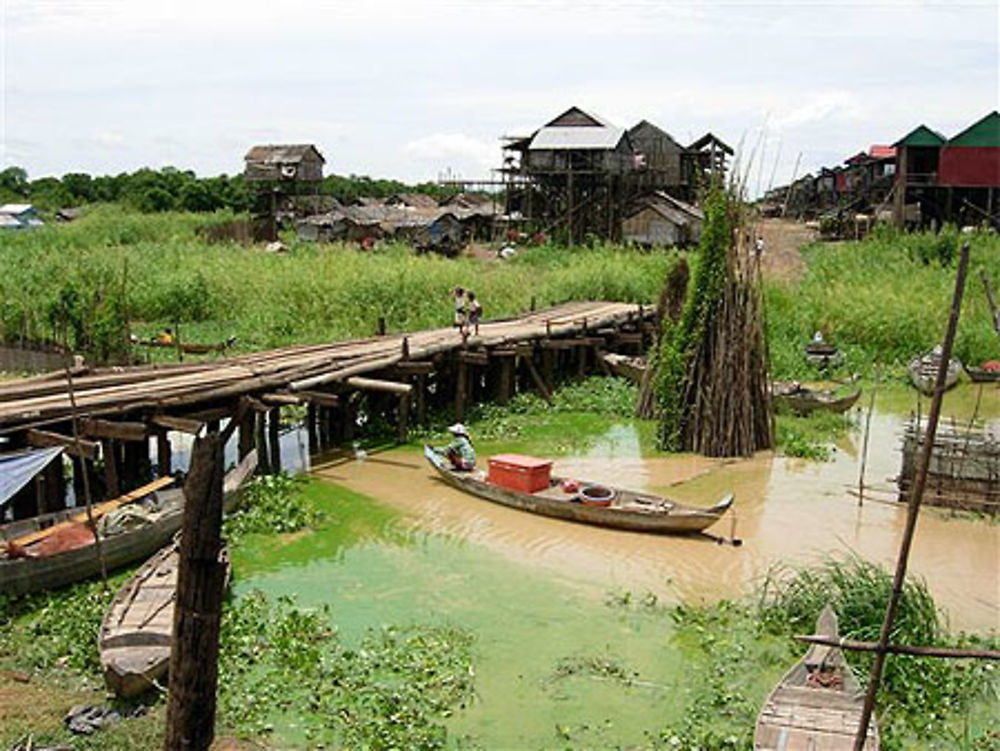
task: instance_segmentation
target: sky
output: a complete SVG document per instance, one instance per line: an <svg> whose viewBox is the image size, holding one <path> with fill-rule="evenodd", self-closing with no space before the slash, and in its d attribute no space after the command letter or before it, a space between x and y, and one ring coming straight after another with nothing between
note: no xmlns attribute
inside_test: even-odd
<svg viewBox="0 0 1000 751"><path fill-rule="evenodd" d="M649 119L686 145L709 130L739 149L751 192L842 160L876 143L891 143L922 122L949 137L997 107L1000 99L1000 1L896 0L809 2L594 0L535 2L515 0L390 2L386 0L2 0L0 163L25 167L31 178L75 172L106 174L172 165L204 176L242 171L244 153L255 143L315 143L326 158L326 172L419 181L451 176L488 179L500 162L500 136L530 133L572 105L580 106L624 127Z"/></svg>

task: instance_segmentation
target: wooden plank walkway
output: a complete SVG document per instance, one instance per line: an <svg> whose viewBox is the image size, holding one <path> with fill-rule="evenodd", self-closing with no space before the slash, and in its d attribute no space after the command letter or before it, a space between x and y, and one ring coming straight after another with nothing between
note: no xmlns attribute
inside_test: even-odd
<svg viewBox="0 0 1000 751"><path fill-rule="evenodd" d="M185 364L106 369L74 377L74 394L80 416L124 417L189 411L223 401L269 394L294 399L320 387L348 384L349 379L373 375L409 361L422 362L444 353L495 353L541 342L599 334L611 337L624 328L636 331L653 310L630 304L609 302L573 302L509 319L481 323L479 335L464 340L454 327L344 341L319 345L290 347L196 364ZM46 376L17 380L0 385L0 434L11 434L68 420L71 410L65 374L56 373Z"/></svg>

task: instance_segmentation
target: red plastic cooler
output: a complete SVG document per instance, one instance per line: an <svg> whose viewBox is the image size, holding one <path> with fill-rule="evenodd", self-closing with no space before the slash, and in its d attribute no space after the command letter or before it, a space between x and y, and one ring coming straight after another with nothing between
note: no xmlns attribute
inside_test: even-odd
<svg viewBox="0 0 1000 751"><path fill-rule="evenodd" d="M499 487L522 492L531 493L547 489L550 483L552 461L516 454L503 454L489 458L489 482Z"/></svg>

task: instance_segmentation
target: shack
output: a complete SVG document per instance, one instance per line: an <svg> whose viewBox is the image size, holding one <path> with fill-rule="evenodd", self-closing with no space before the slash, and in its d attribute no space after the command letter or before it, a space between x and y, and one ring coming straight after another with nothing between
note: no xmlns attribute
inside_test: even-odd
<svg viewBox="0 0 1000 751"><path fill-rule="evenodd" d="M250 182L277 182L290 181L306 183L322 182L323 176L323 166L326 160L313 144L269 145L253 145L244 157L245 165L244 178Z"/></svg>
<svg viewBox="0 0 1000 751"><path fill-rule="evenodd" d="M640 200L622 222L621 235L624 242L636 244L645 247L663 247L687 245L699 242L704 215L700 210L661 191L656 191Z"/></svg>
<svg viewBox="0 0 1000 751"><path fill-rule="evenodd" d="M1000 438L980 427L958 426L939 426L934 442L923 500L926 504L976 512L996 514L1000 509ZM901 470L897 480L900 501L906 502L914 482L918 460L926 435L926 421L911 420L904 431Z"/></svg>

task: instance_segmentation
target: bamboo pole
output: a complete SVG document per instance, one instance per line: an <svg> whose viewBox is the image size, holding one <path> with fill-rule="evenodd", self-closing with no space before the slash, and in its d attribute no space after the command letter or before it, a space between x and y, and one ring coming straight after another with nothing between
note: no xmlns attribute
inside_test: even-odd
<svg viewBox="0 0 1000 751"><path fill-rule="evenodd" d="M103 553L102 543L96 525L93 513L91 492L89 482L89 473L85 465L86 460L81 455L81 451L78 420L72 374L70 368L66 368L67 389L71 412L71 421L73 438L77 455L81 457L79 466L83 467L83 483L86 507L86 514L88 525L93 535L95 546L95 552L100 568L103 588L107 589L107 568Z"/></svg>
<svg viewBox="0 0 1000 751"><path fill-rule="evenodd" d="M797 635L792 638L802 642L836 647L850 651L878 653L880 650L885 653L953 659L973 659L1000 660L1000 651L985 649L969 649L945 647L934 647L888 644L882 647L876 642L854 640L816 635Z"/></svg>
<svg viewBox="0 0 1000 751"><path fill-rule="evenodd" d="M864 434L858 485L858 506L863 506L864 496L865 479L870 433L870 427L876 396L876 389L873 388L870 397L865 423L865 430Z"/></svg>
<svg viewBox="0 0 1000 751"><path fill-rule="evenodd" d="M854 751L863 751L884 666L886 650L894 623L907 569L909 555L926 481L944 394L946 377L959 319L969 261L969 244L965 242L961 250L950 314L928 419L928 423L914 484L909 496L906 523L898 557L893 585L879 637L854 746Z"/></svg>

